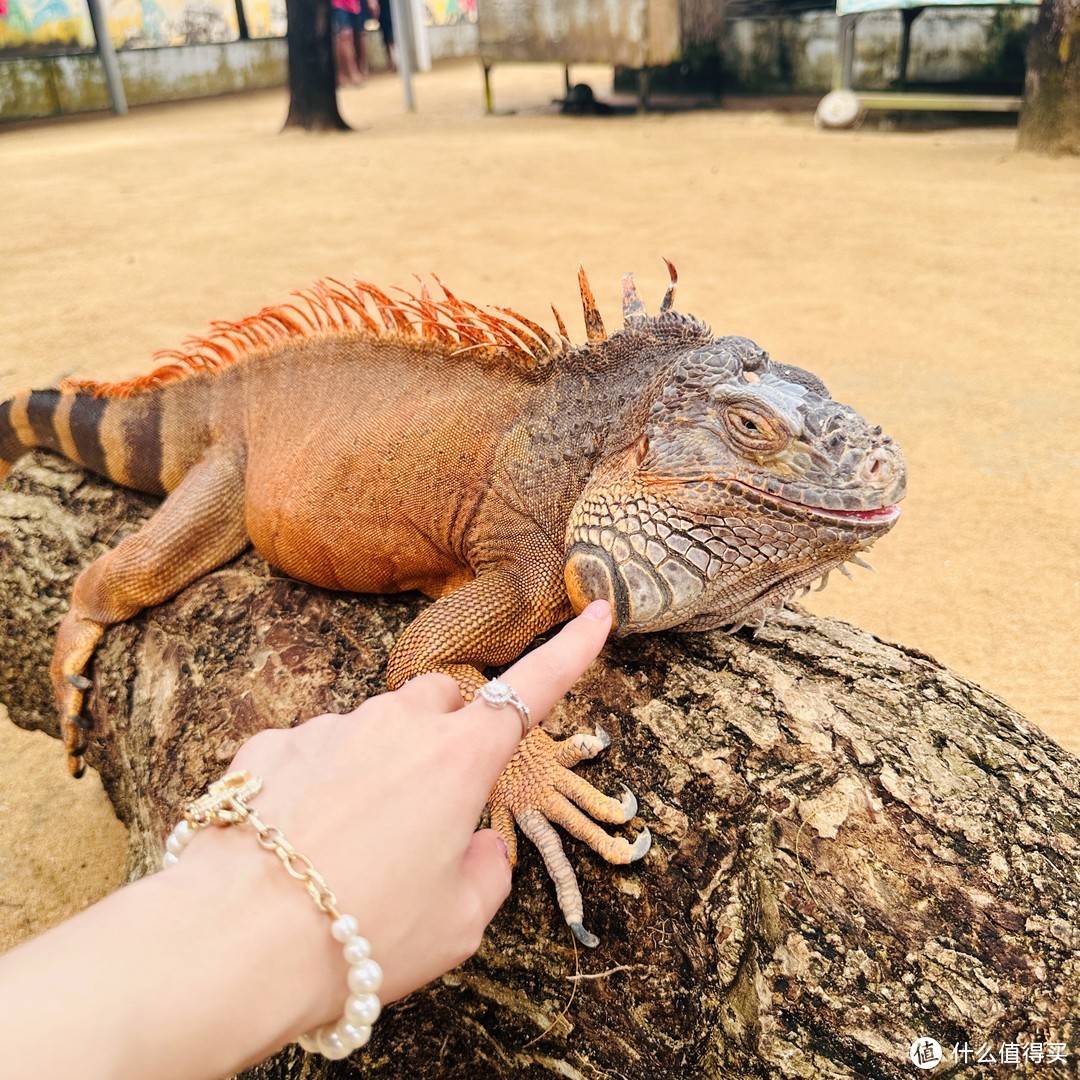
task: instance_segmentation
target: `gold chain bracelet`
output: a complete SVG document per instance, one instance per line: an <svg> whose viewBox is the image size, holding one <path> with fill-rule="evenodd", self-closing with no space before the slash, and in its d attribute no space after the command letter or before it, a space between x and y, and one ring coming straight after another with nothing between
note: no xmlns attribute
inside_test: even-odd
<svg viewBox="0 0 1080 1080"><path fill-rule="evenodd" d="M377 993L382 981L382 969L370 955L370 943L359 933L356 918L340 912L335 895L309 858L294 847L277 826L265 824L248 803L263 787L262 779L245 771L237 771L210 784L206 794L195 800L184 809L183 816L167 838L163 866L167 868L175 864L186 847L200 830L211 825L222 827L250 825L255 831L257 843L278 858L289 875L301 882L319 909L331 919L331 934L343 947L343 954L349 967L348 980L349 992L342 1017L338 1021L320 1026L300 1037L297 1043L304 1049L337 1061L369 1042L373 1025L382 1010Z"/></svg>

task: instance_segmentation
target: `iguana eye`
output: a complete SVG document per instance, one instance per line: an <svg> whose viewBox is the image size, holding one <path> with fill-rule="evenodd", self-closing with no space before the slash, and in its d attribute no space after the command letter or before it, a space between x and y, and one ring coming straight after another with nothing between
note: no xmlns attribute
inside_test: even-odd
<svg viewBox="0 0 1080 1080"><path fill-rule="evenodd" d="M723 414L724 425L730 437L739 447L760 452L777 452L787 445L789 436L786 426L779 418L762 410L757 404L738 402L728 405Z"/></svg>

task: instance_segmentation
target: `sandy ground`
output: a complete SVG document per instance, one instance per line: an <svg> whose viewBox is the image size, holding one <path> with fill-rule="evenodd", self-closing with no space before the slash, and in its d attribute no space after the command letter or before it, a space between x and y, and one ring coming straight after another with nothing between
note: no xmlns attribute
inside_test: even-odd
<svg viewBox="0 0 1080 1080"><path fill-rule="evenodd" d="M10 130L0 135L3 193L0 395L27 384L47 385L62 374L122 375L147 369L151 352L204 329L210 319L240 317L325 274L410 285L412 272L436 271L464 298L510 306L543 321L553 300L582 335L574 280L583 261L610 325L618 324L619 275L633 268L646 301L655 307L666 283L661 255L674 259L681 273L678 307L819 373L835 393L894 434L909 458L911 491L901 522L873 553L879 573L833 584L813 605L891 639L918 646L1000 695L1072 750L1080 752L1075 686L1080 519L1075 415L1080 398L1080 161L1018 156L1011 130L817 134L808 116L719 111L605 118L562 118L546 106L563 86L560 68L501 67L494 72L497 104L515 115L482 116L480 70L463 62L417 80L418 113L404 114L399 86L388 77L342 95L342 111L358 130L350 135L278 134L287 103L279 92L137 111L134 115ZM95 779L69 782L58 746L0 721L0 947L49 924L123 880L123 838ZM609 75L577 70L602 92Z"/></svg>

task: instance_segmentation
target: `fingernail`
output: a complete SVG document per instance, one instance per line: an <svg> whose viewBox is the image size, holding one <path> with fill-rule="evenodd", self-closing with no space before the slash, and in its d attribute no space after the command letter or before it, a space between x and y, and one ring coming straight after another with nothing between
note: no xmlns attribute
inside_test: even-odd
<svg viewBox="0 0 1080 1080"><path fill-rule="evenodd" d="M591 602L581 613L581 617L599 621L611 622L611 604L605 599L598 599Z"/></svg>
<svg viewBox="0 0 1080 1080"><path fill-rule="evenodd" d="M505 840L500 836L496 834L496 842L504 858L509 862L509 851Z"/></svg>

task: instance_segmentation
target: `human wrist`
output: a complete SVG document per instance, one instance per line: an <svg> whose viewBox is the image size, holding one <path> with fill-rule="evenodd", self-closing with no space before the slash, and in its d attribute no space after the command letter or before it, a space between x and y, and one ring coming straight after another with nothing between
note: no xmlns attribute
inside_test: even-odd
<svg viewBox="0 0 1080 1080"><path fill-rule="evenodd" d="M208 959L215 971L218 993L238 1027L238 1049L255 1061L304 1033L340 1015L346 992L348 968L339 945L331 936L329 919L319 910L300 882L291 878L274 855L260 847L250 829L210 828L201 830L180 862L152 880L170 896L170 906L184 909L203 927Z"/></svg>
<svg viewBox="0 0 1080 1080"><path fill-rule="evenodd" d="M346 984L349 992L331 1021L309 1027L297 1040L304 1049L338 1060L367 1044L382 1007L378 994L382 984L382 968L371 955L371 943L361 934L357 918L341 909L338 898L309 857L294 846L277 825L265 821L250 801L262 791L263 780L246 770L236 770L210 785L206 794L191 802L167 839L163 862L166 869L179 865L179 858L199 833L212 826L239 826L265 852L274 856L282 872L304 888L315 908L330 920L327 928L331 938L341 946L341 957L348 966Z"/></svg>

